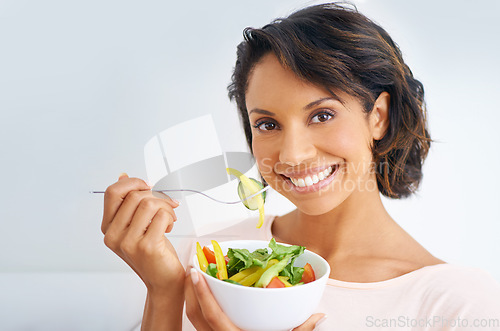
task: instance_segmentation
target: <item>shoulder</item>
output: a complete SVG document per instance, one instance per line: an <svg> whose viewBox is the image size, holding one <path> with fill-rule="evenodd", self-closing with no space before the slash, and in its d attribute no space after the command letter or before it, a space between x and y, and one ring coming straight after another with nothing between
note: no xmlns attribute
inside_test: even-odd
<svg viewBox="0 0 500 331"><path fill-rule="evenodd" d="M497 314L500 312L500 285L488 272L483 269L452 264L441 264L422 268L420 271L421 276L413 284L413 289L420 293L423 299L428 302L431 306L443 311L450 311L451 308L464 314L483 314L489 312Z"/></svg>
<svg viewBox="0 0 500 331"><path fill-rule="evenodd" d="M429 278L428 280L435 286L448 291L472 292L483 289L489 289L495 291L500 291L500 284L495 280L491 274L481 268L444 263L427 267L423 269L428 269L427 273Z"/></svg>

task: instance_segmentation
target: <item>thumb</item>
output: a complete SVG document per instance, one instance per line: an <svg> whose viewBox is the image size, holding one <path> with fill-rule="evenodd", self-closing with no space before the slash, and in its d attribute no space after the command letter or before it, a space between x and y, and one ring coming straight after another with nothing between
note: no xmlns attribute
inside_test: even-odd
<svg viewBox="0 0 500 331"><path fill-rule="evenodd" d="M124 179L125 178L129 178L128 174L126 173L121 173L119 176L118 180Z"/></svg>
<svg viewBox="0 0 500 331"><path fill-rule="evenodd" d="M313 330L323 322L327 317L327 315L322 313L318 313L312 315L302 324L296 328L295 328L291 331L309 331Z"/></svg>

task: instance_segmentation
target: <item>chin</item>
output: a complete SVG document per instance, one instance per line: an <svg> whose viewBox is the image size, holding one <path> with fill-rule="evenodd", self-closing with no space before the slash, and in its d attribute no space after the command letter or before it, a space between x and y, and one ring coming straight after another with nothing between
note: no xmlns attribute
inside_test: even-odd
<svg viewBox="0 0 500 331"><path fill-rule="evenodd" d="M322 199L316 199L304 200L296 201L289 199L297 208L300 212L310 216L317 216L325 214L331 211L337 207L341 202L337 202L335 198L328 198L324 197L325 201L318 201Z"/></svg>

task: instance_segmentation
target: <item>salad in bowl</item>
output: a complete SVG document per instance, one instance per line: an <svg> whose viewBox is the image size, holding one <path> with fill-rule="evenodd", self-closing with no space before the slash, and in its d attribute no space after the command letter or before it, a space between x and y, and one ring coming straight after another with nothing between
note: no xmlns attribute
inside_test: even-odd
<svg viewBox="0 0 500 331"><path fill-rule="evenodd" d="M211 245L202 247L197 243L196 254L193 258L193 265L204 277L212 293L223 311L235 325L244 330L266 331L289 330L303 323L314 312L320 301L330 273L330 266L322 257L300 246L280 244L273 239L269 242L260 240L240 240L220 242L213 240Z"/></svg>

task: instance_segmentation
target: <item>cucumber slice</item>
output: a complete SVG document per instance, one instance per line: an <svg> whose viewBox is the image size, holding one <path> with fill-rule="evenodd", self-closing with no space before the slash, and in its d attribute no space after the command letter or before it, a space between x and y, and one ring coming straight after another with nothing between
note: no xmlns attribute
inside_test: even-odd
<svg viewBox="0 0 500 331"><path fill-rule="evenodd" d="M243 286L243 285L233 280L229 279L223 279L223 281L233 284Z"/></svg>
<svg viewBox="0 0 500 331"><path fill-rule="evenodd" d="M260 191L263 187L262 183L254 179L251 180L238 170L231 168L225 168L228 174L236 176L240 181L238 188L238 193L241 199L244 199ZM258 229L262 226L264 219L264 203L266 192L262 193L250 199L243 201L244 205L251 210L259 209L259 220L257 226Z"/></svg>
<svg viewBox="0 0 500 331"><path fill-rule="evenodd" d="M250 188L241 181L239 182L238 187L238 193L239 197L243 200L261 190L264 188L263 184L259 181L253 178L248 178L259 188L256 191L255 188ZM257 210L265 202L266 194L266 190L259 195L258 195L242 202L248 209L253 210Z"/></svg>

